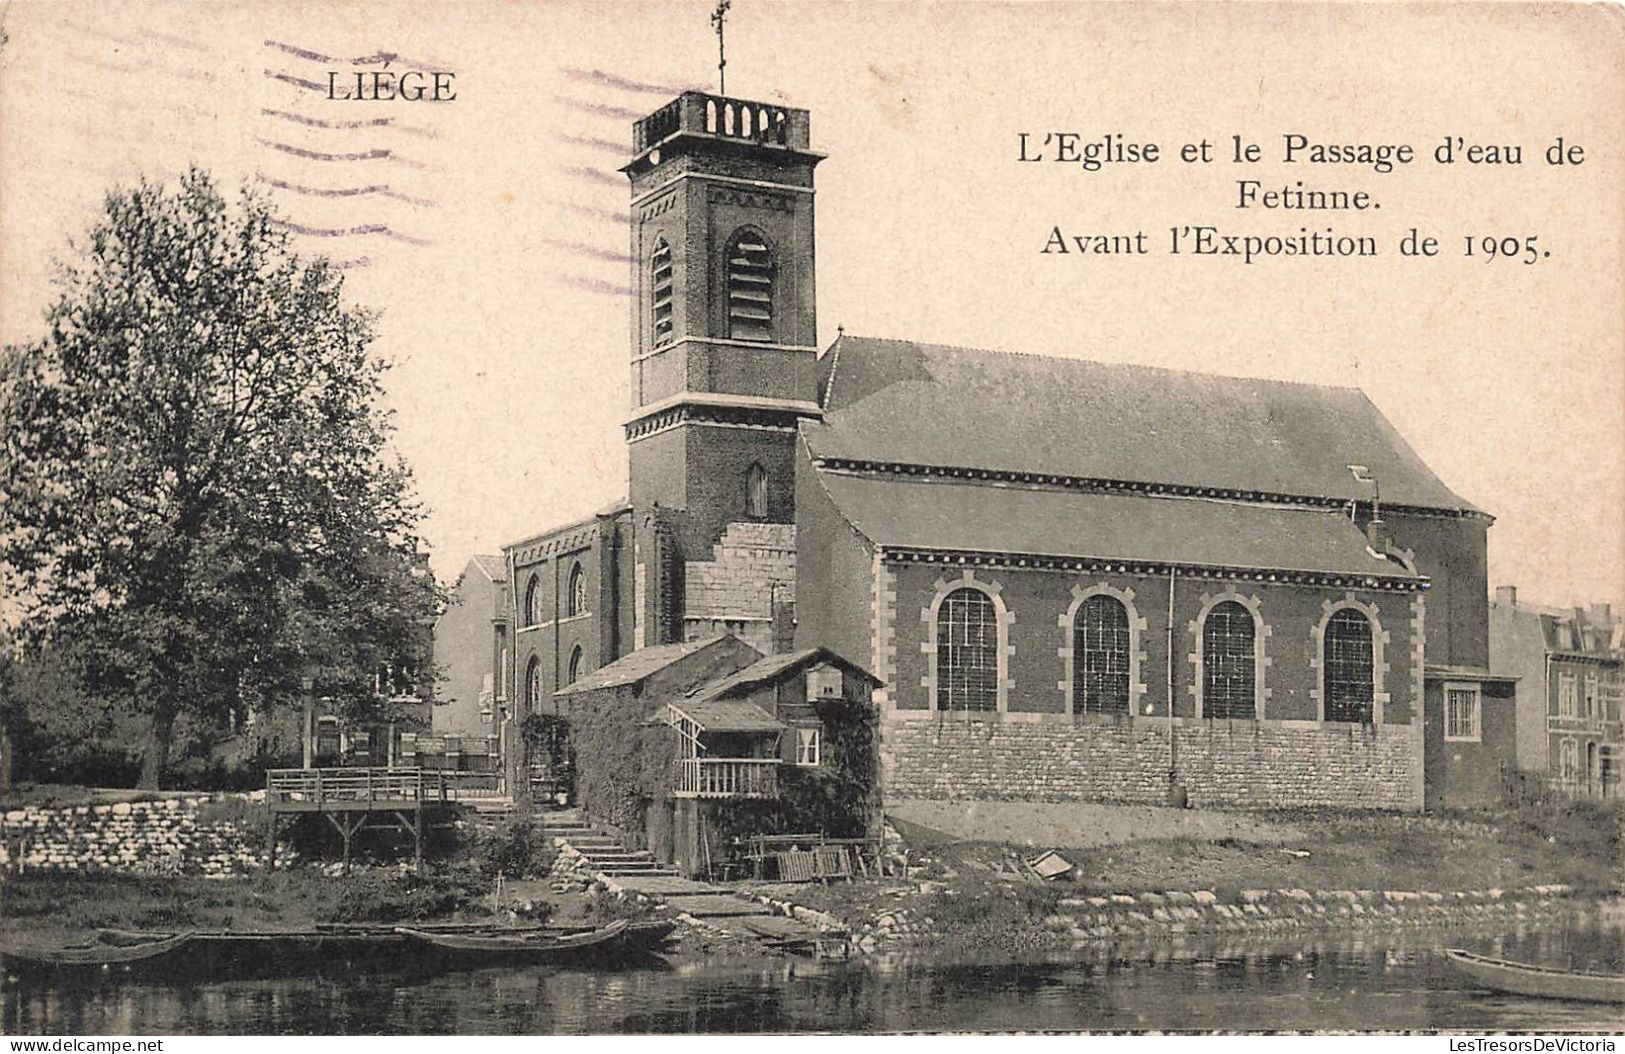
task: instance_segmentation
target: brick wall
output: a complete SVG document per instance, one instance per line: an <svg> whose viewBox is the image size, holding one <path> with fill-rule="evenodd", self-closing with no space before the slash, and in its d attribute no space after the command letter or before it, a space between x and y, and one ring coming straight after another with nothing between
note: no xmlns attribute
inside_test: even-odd
<svg viewBox="0 0 1625 1054"><path fill-rule="evenodd" d="M882 727L882 762L887 799L1101 801L1164 803L1168 795L1169 727L1165 720L1090 718L1032 720L940 718L891 718ZM1193 806L1236 805L1255 807L1330 805L1408 809L1421 808L1416 774L1422 763L1419 726L1319 726L1307 722L1175 721L1173 736L1178 775Z"/></svg>

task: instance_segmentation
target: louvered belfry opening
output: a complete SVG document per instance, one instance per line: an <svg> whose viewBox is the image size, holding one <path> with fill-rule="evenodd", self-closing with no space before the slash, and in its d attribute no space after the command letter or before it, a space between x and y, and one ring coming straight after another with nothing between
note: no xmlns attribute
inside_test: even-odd
<svg viewBox="0 0 1625 1054"><path fill-rule="evenodd" d="M1328 622L1325 632L1323 662L1325 673L1325 721L1371 723L1373 718L1374 678L1373 639L1371 623L1362 612L1346 608L1336 612Z"/></svg>
<svg viewBox="0 0 1625 1054"><path fill-rule="evenodd" d="M771 251L762 234L746 229L734 235L727 252L729 337L733 339L768 342L773 339L773 264Z"/></svg>
<svg viewBox="0 0 1625 1054"><path fill-rule="evenodd" d="M1215 606L1208 614L1203 627L1203 714L1210 718L1253 719L1255 715L1255 627L1252 613L1243 605L1232 601L1225 601Z"/></svg>
<svg viewBox="0 0 1625 1054"><path fill-rule="evenodd" d="M662 238L657 240L651 258L651 317L654 347L659 347L671 342L674 335L673 302L673 255L669 244Z"/></svg>
<svg viewBox="0 0 1625 1054"><path fill-rule="evenodd" d="M1074 711L1080 713L1107 714L1126 714L1129 708L1130 636L1127 613L1122 603L1111 596L1096 595L1085 601L1075 616L1073 641L1074 671Z"/></svg>

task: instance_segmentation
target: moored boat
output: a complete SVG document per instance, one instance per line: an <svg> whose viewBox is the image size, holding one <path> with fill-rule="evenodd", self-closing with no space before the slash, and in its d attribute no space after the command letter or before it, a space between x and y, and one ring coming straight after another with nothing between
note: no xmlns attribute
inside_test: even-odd
<svg viewBox="0 0 1625 1054"><path fill-rule="evenodd" d="M141 942L115 945L105 944L91 944L50 949L8 948L0 952L0 959L8 971L18 973L78 972L87 971L131 971L151 969L182 960L194 936L189 933L179 933Z"/></svg>
<svg viewBox="0 0 1625 1054"><path fill-rule="evenodd" d="M1625 976L1569 971L1488 957L1460 949L1446 949L1447 960L1459 974L1485 987L1515 994L1547 998L1596 1002L1625 1003Z"/></svg>
<svg viewBox="0 0 1625 1054"><path fill-rule="evenodd" d="M453 964L475 966L517 962L579 961L606 958L624 950L623 941L628 925L627 920L619 920L586 932L560 935L535 932L508 934L431 931L398 926L396 931L421 948Z"/></svg>

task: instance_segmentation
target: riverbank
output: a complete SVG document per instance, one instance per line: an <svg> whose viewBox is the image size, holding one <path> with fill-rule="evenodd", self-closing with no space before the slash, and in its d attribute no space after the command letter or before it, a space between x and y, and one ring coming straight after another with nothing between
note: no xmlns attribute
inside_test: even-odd
<svg viewBox="0 0 1625 1054"><path fill-rule="evenodd" d="M1250 815L1260 838L1156 838L1094 846L1051 846L1071 869L1048 881L1028 866L1043 850L1032 844L962 840L906 822L896 824L902 843L894 848L907 878L825 886L747 884L754 893L777 904L792 903L828 916L849 930L859 951L873 952L893 947L994 950L1019 955L1099 940L1172 938L1193 931L1263 932L1321 927L1397 927L1499 918L1513 920L1566 910L1576 902L1613 900L1621 894L1620 807L1565 802L1505 811L1419 815L1322 810Z"/></svg>

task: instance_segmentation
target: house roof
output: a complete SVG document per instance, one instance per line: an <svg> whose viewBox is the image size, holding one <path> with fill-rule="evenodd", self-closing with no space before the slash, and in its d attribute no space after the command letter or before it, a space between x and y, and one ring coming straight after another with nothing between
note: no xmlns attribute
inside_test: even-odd
<svg viewBox="0 0 1625 1054"><path fill-rule="evenodd" d="M628 654L584 676L556 692L555 696L564 696L592 690L635 684L644 680L682 659L730 639L730 634L720 634L701 639L643 648Z"/></svg>
<svg viewBox="0 0 1625 1054"><path fill-rule="evenodd" d="M1363 501L1371 499L1371 487L1352 477L1350 463L1370 467L1385 503L1478 512L1437 478L1361 390L865 338L844 335L825 356L825 418L801 426L815 457L902 464L967 468L1221 489L1230 491Z"/></svg>
<svg viewBox="0 0 1625 1054"><path fill-rule="evenodd" d="M851 674L865 678L875 687L884 684L874 674L825 647L814 647L795 652L770 655L734 673L702 685L691 695L690 699L723 699L746 692L759 685L784 678L811 666L826 664L834 665Z"/></svg>
<svg viewBox="0 0 1625 1054"><path fill-rule="evenodd" d="M692 720L704 730L714 732L780 732L788 727L759 706L744 700L691 698L668 702L669 707Z"/></svg>
<svg viewBox="0 0 1625 1054"><path fill-rule="evenodd" d="M1223 568L1316 572L1416 580L1420 577L1396 562L1372 555L1363 533L1342 511L1211 499L1094 492L1071 489L986 485L912 477L898 478L820 470L817 477L843 516L873 544L890 547L1055 557L1076 557Z"/></svg>
<svg viewBox="0 0 1625 1054"><path fill-rule="evenodd" d="M475 554L471 560L492 583L501 583L506 581L506 569L504 559L499 555Z"/></svg>

